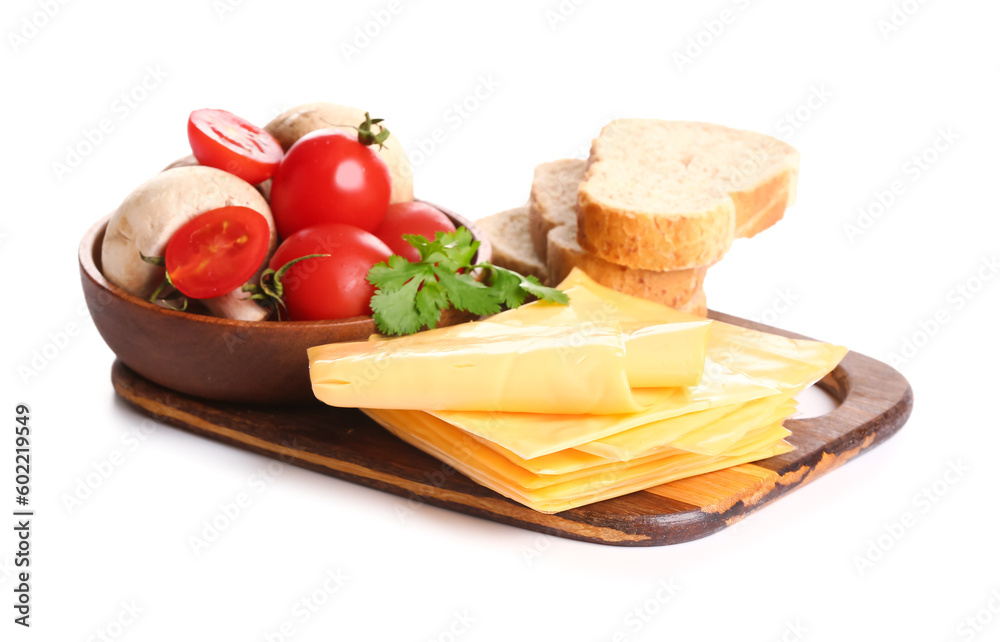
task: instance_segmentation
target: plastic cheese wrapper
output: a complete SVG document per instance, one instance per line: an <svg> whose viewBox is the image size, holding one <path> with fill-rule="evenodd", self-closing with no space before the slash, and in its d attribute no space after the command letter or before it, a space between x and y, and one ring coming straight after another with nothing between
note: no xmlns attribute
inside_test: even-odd
<svg viewBox="0 0 1000 642"><path fill-rule="evenodd" d="M553 513L661 485L665 483L789 452L793 448L783 439L790 434L782 423L795 409L794 395L832 370L846 353L845 348L815 341L790 339L715 321L708 328L703 377L691 387L629 387L637 409L613 414L580 414L576 408L564 408L565 399L549 412L528 412L362 408L371 418L405 441L438 458L484 486L540 512ZM549 329L589 327L588 333L619 333L623 337L643 337L648 328L692 323L696 318L667 307L603 288L575 269L560 286L570 297L569 307L535 302L490 318L490 324L545 335ZM548 389L554 373L531 373L531 381ZM517 377L521 372L505 371L503 376ZM495 336L506 336L501 329L494 327Z"/></svg>
<svg viewBox="0 0 1000 642"><path fill-rule="evenodd" d="M460 430L422 411L409 411L365 409L366 414L403 440L432 455L479 483L505 496L540 512L553 513L634 492L676 480L788 452L792 449L782 438L787 433L778 423L747 436L731 454L711 456L675 450L629 462L603 462L566 474L541 475L517 464Z"/></svg>
<svg viewBox="0 0 1000 642"><path fill-rule="evenodd" d="M673 389L697 385L702 380L710 321L697 320L639 325L631 323L627 329L611 317L574 316L571 323L519 323L518 308L496 315L488 320L435 329L403 337L362 342L338 343L309 349L310 371L315 396L329 405L344 407L590 414L634 413L650 405L650 395L633 393L646 387Z"/></svg>
<svg viewBox="0 0 1000 642"><path fill-rule="evenodd" d="M529 460L570 448L584 448L601 455L616 450L625 456L659 446L690 426L690 413L727 407L730 413L749 402L777 395L789 398L833 370L846 353L846 348L816 341L791 339L715 321L710 325L704 376L698 385L689 389L669 388L646 388L633 391L642 409L636 412L607 415L579 415L566 412L529 413L430 411L438 418ZM570 307L533 303L510 311L505 319L493 319L528 325L566 325L584 318L618 322L625 331L648 324L685 322L697 318L659 304L620 293L597 284L576 269L558 286L570 295Z"/></svg>

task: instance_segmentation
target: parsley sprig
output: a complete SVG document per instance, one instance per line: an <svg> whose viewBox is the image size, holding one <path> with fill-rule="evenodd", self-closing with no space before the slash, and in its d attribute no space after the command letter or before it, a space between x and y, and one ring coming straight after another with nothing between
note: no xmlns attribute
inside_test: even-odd
<svg viewBox="0 0 1000 642"><path fill-rule="evenodd" d="M519 307L530 296L558 304L568 304L568 295L557 289L544 286L533 276L524 276L514 271L485 262L471 264L479 246L468 229L460 227L453 233L437 232L433 241L419 235L404 235L404 239L420 251L420 262L411 262L398 255L391 256L388 261L376 264L368 273L368 281L378 289L370 302L378 332L388 335L412 334L424 328L435 328L444 310L453 308L481 316L495 314L503 308ZM472 273L478 267L488 272L483 282L476 281Z"/></svg>

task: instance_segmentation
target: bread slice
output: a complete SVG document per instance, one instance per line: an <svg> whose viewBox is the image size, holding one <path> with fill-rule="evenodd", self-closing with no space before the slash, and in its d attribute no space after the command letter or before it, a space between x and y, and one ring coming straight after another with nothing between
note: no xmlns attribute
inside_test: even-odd
<svg viewBox="0 0 1000 642"><path fill-rule="evenodd" d="M542 260L547 262L548 236L550 231L561 226L572 225L575 234L577 221L576 206L579 185L583 179L587 164L583 159L563 159L541 164L535 168L529 201L531 238L536 252ZM555 282L561 281L563 277L558 277Z"/></svg>
<svg viewBox="0 0 1000 642"><path fill-rule="evenodd" d="M586 170L587 161L576 159L564 159L539 165L535 170L529 203L532 240L537 253L546 258L550 284L560 283L574 267L578 267L601 284L622 292L673 306L687 302L701 286L707 268L698 268L675 271L656 271L627 268L604 260L583 250L577 242L577 228L576 205L578 187ZM540 239L544 241L545 253L538 252Z"/></svg>
<svg viewBox="0 0 1000 642"><path fill-rule="evenodd" d="M687 302L681 303L673 307L683 312L701 317L707 317L707 298L703 289L700 287Z"/></svg>
<svg viewBox="0 0 1000 642"><path fill-rule="evenodd" d="M632 268L655 270L673 270L712 265L724 255L736 236L752 236L780 219L785 209L794 201L799 162L798 151L781 141L762 134L699 122L675 122L650 119L622 119L609 123L593 143L588 167L578 195L578 239L582 248L606 260Z"/></svg>
<svg viewBox="0 0 1000 642"><path fill-rule="evenodd" d="M707 267L670 271L657 271L627 268L602 259L582 249L578 243L576 224L573 223L550 230L548 237L548 273L550 282L557 283L563 280L574 267L578 267L600 284L624 293L658 302L673 307L686 303L701 289Z"/></svg>
<svg viewBox="0 0 1000 642"><path fill-rule="evenodd" d="M535 251L530 236L528 206L521 206L482 218L476 221L489 238L492 245L492 263L518 272L525 276L534 274L543 284L549 281L547 267Z"/></svg>
<svg viewBox="0 0 1000 642"><path fill-rule="evenodd" d="M650 273L653 277L652 284L643 281L641 277L646 271L630 270L605 262L582 251L575 241L575 225L559 226L549 236L549 256L554 262L547 267L538 257L530 240L527 205L501 212L478 220L477 224L486 232L493 246L493 263L526 275L535 275L541 282L553 285L559 283L573 267L579 267L602 284L629 294L646 297L695 315L706 316L706 300L702 285L705 269L688 270L686 276L680 272ZM674 279L676 283L672 288L666 285L663 279ZM559 273L553 271L557 264Z"/></svg>

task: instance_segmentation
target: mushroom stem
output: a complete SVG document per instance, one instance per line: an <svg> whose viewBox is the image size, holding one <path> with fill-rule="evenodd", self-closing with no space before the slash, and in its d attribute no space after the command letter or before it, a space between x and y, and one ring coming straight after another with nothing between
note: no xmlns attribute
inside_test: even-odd
<svg viewBox="0 0 1000 642"><path fill-rule="evenodd" d="M210 310L213 316L237 320L254 322L264 320L271 311L258 304L250 298L250 294L238 289L220 296L202 300L203 304Z"/></svg>

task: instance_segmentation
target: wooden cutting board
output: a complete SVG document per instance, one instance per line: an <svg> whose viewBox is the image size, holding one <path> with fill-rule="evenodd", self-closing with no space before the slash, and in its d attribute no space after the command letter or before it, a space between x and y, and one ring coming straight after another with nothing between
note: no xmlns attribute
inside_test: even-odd
<svg viewBox="0 0 1000 642"><path fill-rule="evenodd" d="M538 513L475 483L454 469L391 435L358 410L331 408L317 401L299 406L255 406L208 401L174 392L146 380L116 361L111 376L117 393L135 407L167 423L207 437L349 481L463 513L553 535L602 544L629 546L656 546L695 540L720 530L804 484L836 468L891 436L904 424L912 409L912 390L903 376L886 364L850 351L839 366L818 384L840 403L835 410L824 416L786 421L795 450L781 456L665 484L632 494L551 515ZM714 312L709 316L722 321L797 338L794 334Z"/></svg>

